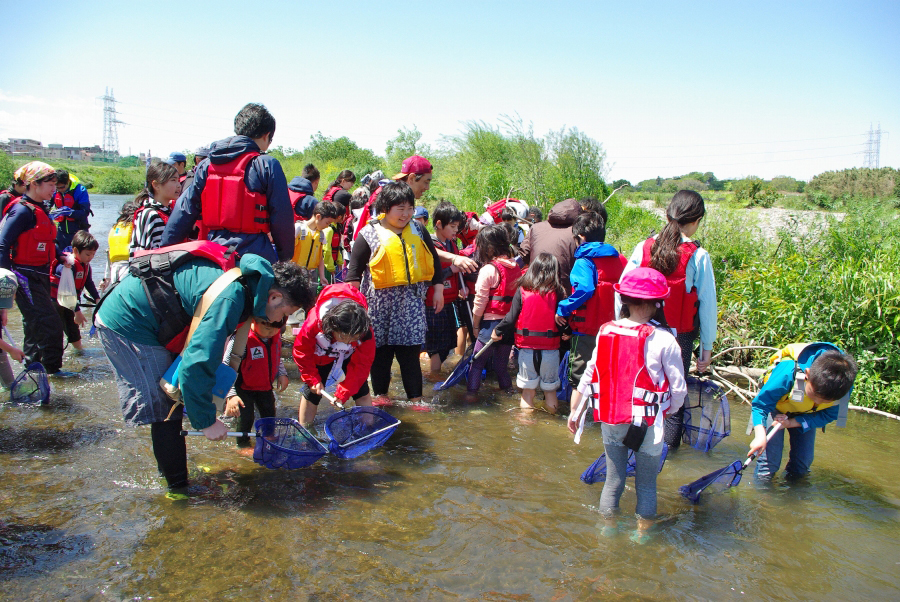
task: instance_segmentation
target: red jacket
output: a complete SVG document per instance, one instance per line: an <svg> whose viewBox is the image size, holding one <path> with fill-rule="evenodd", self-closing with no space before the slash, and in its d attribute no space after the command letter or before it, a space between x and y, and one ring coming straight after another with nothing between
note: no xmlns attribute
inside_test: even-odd
<svg viewBox="0 0 900 602"><path fill-rule="evenodd" d="M685 285L687 264L700 246L695 241L679 244L680 260L674 272L665 276L670 288L670 296L665 300L664 313L669 327L674 328L678 332L692 332L695 328L695 320L699 303L696 287L687 293ZM644 243L641 267L650 267L651 249L655 239L649 237Z"/></svg>
<svg viewBox="0 0 900 602"><path fill-rule="evenodd" d="M521 277L523 270L518 267L510 267L498 261L492 261L491 263L497 270L499 274L499 282L497 287L490 290L488 302L484 313L489 314L506 315L510 309L512 300L516 290L517 281Z"/></svg>
<svg viewBox="0 0 900 602"><path fill-rule="evenodd" d="M13 246L11 254L11 260L13 264L28 266L47 266L56 258L56 249L55 244L57 232L56 226L44 209L36 205L30 199L26 201L24 197L20 197L20 202L32 211L36 223L34 227L22 233Z"/></svg>
<svg viewBox="0 0 900 602"><path fill-rule="evenodd" d="M322 335L320 315L325 313L336 304L350 299L367 309L368 305L365 298L360 291L348 284L341 283L326 286L320 293L315 306L308 314L294 343L293 358L300 372L301 378L309 387L323 383L316 366L329 365L335 361L337 355L331 347L332 342ZM337 385L336 398L345 403L368 379L375 353L375 340L374 333L371 329L362 339L351 344L352 350L349 361L345 369L345 379ZM323 340L328 347L322 347Z"/></svg>
<svg viewBox="0 0 900 602"><path fill-rule="evenodd" d="M583 335L596 336L602 324L615 319L615 293L613 286L618 282L627 263L626 258L620 254L616 257L590 257L597 273L594 294L580 307L572 312L569 319L573 331Z"/></svg>
<svg viewBox="0 0 900 602"><path fill-rule="evenodd" d="M516 321L515 344L521 349L548 350L560 349L560 333L555 321L556 314L557 298L554 293L541 294L536 292L522 289L520 292L522 304L522 308Z"/></svg>
<svg viewBox="0 0 900 602"><path fill-rule="evenodd" d="M451 303L459 298L460 286L460 280L459 273L450 272L448 278L443 281L444 288L443 291L444 303ZM436 248L451 253L458 254L455 242L448 239L445 244L434 237L432 239ZM434 287L430 286L427 291L425 303L429 307L433 306L434 294ZM442 271L446 270L452 266L452 262L441 259L441 265Z"/></svg>
<svg viewBox="0 0 900 602"><path fill-rule="evenodd" d="M90 264L85 264L75 259L72 267L76 291L79 298L88 280L91 276L91 269ZM58 260L54 259L51 265L49 275L51 295L53 299L58 299L58 289L60 281L60 275L57 275Z"/></svg>
<svg viewBox="0 0 900 602"><path fill-rule="evenodd" d="M252 391L272 391L272 382L276 379L281 356L281 337L276 333L265 342L252 328L248 335L246 353L240 365L240 386L244 389Z"/></svg>
<svg viewBox="0 0 900 602"><path fill-rule="evenodd" d="M206 184L201 194L201 205L204 225L210 230L223 229L237 233L268 233L270 229L268 214L268 201L264 193L252 192L247 189L245 178L247 166L259 153L247 152L232 161L223 164L209 163Z"/></svg>

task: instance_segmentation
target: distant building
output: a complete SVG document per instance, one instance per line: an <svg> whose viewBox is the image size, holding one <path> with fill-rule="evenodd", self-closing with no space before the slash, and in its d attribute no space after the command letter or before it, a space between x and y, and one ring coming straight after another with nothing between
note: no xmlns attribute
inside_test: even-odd
<svg viewBox="0 0 900 602"><path fill-rule="evenodd" d="M7 152L15 156L30 156L43 158L49 160L57 160L61 159L87 161L104 159L105 154L98 144L89 147L71 146L64 146L60 144L52 143L44 147L40 141L30 139L12 138L6 143L0 142L0 150Z"/></svg>
<svg viewBox="0 0 900 602"><path fill-rule="evenodd" d="M27 156L42 157L44 149L41 142L33 139L9 138L10 154L14 155Z"/></svg>

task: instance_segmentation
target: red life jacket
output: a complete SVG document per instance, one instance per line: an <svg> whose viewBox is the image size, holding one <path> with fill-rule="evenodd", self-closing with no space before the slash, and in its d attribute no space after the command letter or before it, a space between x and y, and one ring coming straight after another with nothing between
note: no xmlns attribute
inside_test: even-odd
<svg viewBox="0 0 900 602"><path fill-rule="evenodd" d="M607 256L590 258L595 267L597 274L594 294L580 307L572 312L569 319L573 331L582 335L596 336L602 324L615 319L615 292L613 287L619 280L627 261L620 253L617 257Z"/></svg>
<svg viewBox="0 0 900 602"><path fill-rule="evenodd" d="M295 190L288 189L289 196L292 208L294 209L294 222L311 219L312 215L297 215L296 210L297 204L308 195L306 193L294 191Z"/></svg>
<svg viewBox="0 0 900 602"><path fill-rule="evenodd" d="M174 287L173 274L178 267L195 258L202 258L212 261L225 271L236 266L236 254L231 249L209 241L192 241L151 250L136 251L129 263L129 273L141 279L153 315L159 325L158 339L161 345L177 354L183 349L192 316L186 312L182 306L180 296ZM99 309L99 302L95 312L95 316Z"/></svg>
<svg viewBox="0 0 900 602"><path fill-rule="evenodd" d="M548 350L558 349L560 345L560 333L555 322L557 299L554 293L541 294L534 291L520 289L522 308L516 323L515 338L515 345L521 349Z"/></svg>
<svg viewBox="0 0 900 602"><path fill-rule="evenodd" d="M696 327L697 308L699 304L696 286L688 293L685 286L687 265L700 245L696 241L679 244L680 257L678 265L674 272L665 276L670 288L670 296L665 300L664 313L668 325L679 333L693 331ZM644 243L641 267L649 267L651 251L654 239L649 237Z"/></svg>
<svg viewBox="0 0 900 602"><path fill-rule="evenodd" d="M184 184L182 183L187 179L188 175L188 172L185 172L185 173L177 177L180 184Z"/></svg>
<svg viewBox="0 0 900 602"><path fill-rule="evenodd" d="M334 195L339 191L344 189L340 186L333 186L328 189L323 197L322 201L332 201Z"/></svg>
<svg viewBox="0 0 900 602"><path fill-rule="evenodd" d="M4 190L0 191L0 199L4 195L8 195L8 196L0 210L0 216L5 216L11 207L20 199L22 195L20 195L13 190Z"/></svg>
<svg viewBox="0 0 900 602"><path fill-rule="evenodd" d="M259 152L248 152L225 164L209 163L206 185L201 194L201 211L204 224L209 230L225 229L231 232L247 234L266 233L270 232L267 197L264 193L248 191L245 180L247 165L258 156Z"/></svg>
<svg viewBox="0 0 900 602"><path fill-rule="evenodd" d="M510 311L511 304L516 288L517 281L521 277L523 270L517 266L512 267L508 267L498 261L489 262L499 271L499 282L497 286L489 291L489 299L485 310L485 314L489 313L500 315L505 315Z"/></svg>
<svg viewBox="0 0 900 602"><path fill-rule="evenodd" d="M469 228L464 231L461 228L457 235L462 243L463 248L473 244L478 233L478 230L474 228ZM474 212L466 212L465 215L466 224L470 223L473 217L477 222L478 218L478 214Z"/></svg>
<svg viewBox="0 0 900 602"><path fill-rule="evenodd" d="M280 359L281 338L277 333L271 337L268 342L262 340L256 332L251 329L248 335L246 353L240 365L241 387L251 391L272 391L272 384L276 377Z"/></svg>
<svg viewBox="0 0 900 602"><path fill-rule="evenodd" d="M443 292L444 303L449 303L459 299L460 286L459 273L450 273L443 283L444 287ZM432 239L436 249L440 249L453 254L459 254L454 241L448 239L445 244L433 237ZM426 296L426 306L433 306L434 294L434 287L430 286L427 291ZM441 258L441 267L442 271L452 266L452 261L447 261Z"/></svg>
<svg viewBox="0 0 900 602"><path fill-rule="evenodd" d="M59 192L55 192L52 200L54 205L57 209L65 207L74 208L75 204L75 200L70 190L63 194ZM53 219L58 222L62 223L65 222L72 222L76 220L70 216L59 216Z"/></svg>
<svg viewBox="0 0 900 602"><path fill-rule="evenodd" d="M25 266L47 266L53 261L56 255L55 243L57 231L56 226L43 208L38 206L30 199L20 197L19 202L32 211L36 224L33 228L27 230L20 235L14 244L11 253L12 263Z"/></svg>
<svg viewBox="0 0 900 602"><path fill-rule="evenodd" d="M363 207L357 224L356 225L353 235L353 241L357 238L361 229L367 224L372 215L377 198L383 187L380 186L374 190L370 196L369 199Z"/></svg>
<svg viewBox="0 0 900 602"><path fill-rule="evenodd" d="M166 225L170 216L170 212L167 212L161 209L154 207L146 207L142 205L142 206L137 209L133 215L132 220L133 226L136 230L139 215L146 209L154 209L159 217Z"/></svg>
<svg viewBox="0 0 900 602"><path fill-rule="evenodd" d="M624 424L633 422L636 417L643 417L651 426L658 415L665 416L669 405L668 380L659 387L654 383L647 370L644 352L646 340L655 328L649 324L643 324L636 327L621 326L609 321L601 327L597 337L596 352L596 362L592 375L591 383L595 405L594 420L611 424Z"/></svg>
<svg viewBox="0 0 900 602"><path fill-rule="evenodd" d="M91 272L89 264L85 264L75 259L75 263L72 267L76 291L79 298L88 279ZM59 262L55 258L51 264L49 275L51 295L53 299L57 299L58 293L58 289L60 278L56 273Z"/></svg>

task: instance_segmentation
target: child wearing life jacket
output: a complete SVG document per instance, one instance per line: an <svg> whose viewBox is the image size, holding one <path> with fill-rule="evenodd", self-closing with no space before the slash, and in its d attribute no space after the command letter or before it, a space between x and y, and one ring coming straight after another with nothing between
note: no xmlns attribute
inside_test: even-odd
<svg viewBox="0 0 900 602"><path fill-rule="evenodd" d="M353 246L348 269L347 282L359 287L367 299L376 342L376 349L371 371L371 379L375 405L388 405L392 403L388 395L393 359L397 358L405 391L410 402L418 403L422 395L422 372L418 356L425 339L425 296L429 285L434 286L434 310L439 313L443 306L443 283L439 259L430 236L412 221L416 193L404 180L385 183L375 203L376 217L361 228Z"/></svg>
<svg viewBox="0 0 900 602"><path fill-rule="evenodd" d="M658 236L652 237L637 245L623 273L623 278L631 270L639 266L652 268L664 274L672 292L664 307L668 326L675 329L678 342L681 349L684 372L688 373L695 340L700 339L700 355L697 362L697 370L701 372L708 368L717 331L717 304L714 274L709 254L692 238L706 212L702 196L695 191L681 190L674 195L667 209L667 223ZM683 432L683 411L670 413L666 423L666 442L671 450L679 448Z"/></svg>
<svg viewBox="0 0 900 602"><path fill-rule="evenodd" d="M619 281L627 262L626 258L611 245L605 243L606 222L599 213L587 212L579 215L572 227L572 232L579 244L575 252L575 261L570 278L572 286L571 294L557 305L557 324L562 327L568 324L572 331L569 365L569 381L574 389L580 380L596 343L596 337L601 325L615 318L615 294L613 288Z"/></svg>
<svg viewBox="0 0 900 602"><path fill-rule="evenodd" d="M343 239L346 233L345 225L350 214L349 209L351 194L342 189L334 194L330 202L334 204L338 211L338 216L332 224L323 230L326 241L330 241L330 248L325 248L324 263L327 277L333 280L333 276L341 267L345 261L343 245Z"/></svg>
<svg viewBox="0 0 900 602"><path fill-rule="evenodd" d="M109 232L108 239L107 261L103 279L98 287L101 293L108 287L119 281L128 272L128 263L130 256L130 246L133 229L133 218L140 205L136 200L125 201L115 223Z"/></svg>
<svg viewBox="0 0 900 602"><path fill-rule="evenodd" d="M136 196L135 201L140 202L140 208L133 214L133 228L130 249L131 254L139 250L152 250L160 247L163 234L171 213L171 206L181 193L181 185L178 179L178 172L174 166L164 162L152 163L147 169L145 188Z"/></svg>
<svg viewBox="0 0 900 602"><path fill-rule="evenodd" d="M790 441L789 459L785 467L787 477L793 479L807 475L813 461L816 430L836 421L839 427L845 426L850 394L858 369L854 358L830 343L791 344L772 356L770 369L763 375L763 384L752 403L752 421L754 433L748 456L762 452L757 459L756 476L761 479L771 479L780 467L783 454L785 429ZM766 429L774 420L784 426L766 443Z"/></svg>
<svg viewBox="0 0 900 602"><path fill-rule="evenodd" d="M478 337L474 349L475 354L487 344L495 327L509 312L516 288L516 284L522 274L522 270L510 256L510 239L506 228L502 225L487 225L479 230L475 243L480 260L483 264L476 281L473 311L473 325ZM477 401L476 394L480 388L482 371L489 360L493 362L493 368L496 373L500 390L509 391L513 387L508 367L508 361L512 346L512 340L493 343L491 348L472 362L468 373L466 401L470 403Z"/></svg>
<svg viewBox="0 0 900 602"><path fill-rule="evenodd" d="M236 381L226 398L225 416L240 417L238 432L252 432L254 423L254 408L258 411L260 418L274 417L276 400L273 391L273 382L277 381L278 392L284 392L290 383L281 355L281 339L280 334L285 322L284 318L275 323L253 315L246 346ZM233 351L234 337L229 337L223 362L228 364ZM237 437L237 446L242 447L249 447L250 437Z"/></svg>
<svg viewBox="0 0 900 602"><path fill-rule="evenodd" d="M9 357L21 363L24 359L24 353L10 342L5 340L0 335L0 382L5 387L10 387L14 381L15 376L9 361ZM6 323L8 310L12 308L18 286L18 282L14 273L9 270L0 268L0 322Z"/></svg>
<svg viewBox="0 0 900 602"><path fill-rule="evenodd" d="M530 264L526 273L518 282L509 312L497 326L491 336L495 343L514 333L515 344L519 350L516 384L522 389L520 408L533 411L535 395L539 384L544 393L546 410L552 414L556 413L558 406L556 391L559 387L560 331L555 319L557 303L566 296L558 275L559 265L555 257L543 252Z"/></svg>
<svg viewBox="0 0 900 602"><path fill-rule="evenodd" d="M334 396L342 405L352 398L357 406L372 406L372 398L367 380L375 354L375 339L367 309L368 305L366 299L361 292L349 284L341 283L326 286L319 295L314 308L310 310L294 342L293 358L298 367L302 381L299 420L305 427L313 424L323 392L327 386L336 384Z"/></svg>
<svg viewBox="0 0 900 602"><path fill-rule="evenodd" d="M323 201L332 201L335 194L342 190L345 191L349 191L356 182L356 176L350 169L343 169L338 175L332 183L331 183L323 196Z"/></svg>
<svg viewBox="0 0 900 602"><path fill-rule="evenodd" d="M429 357L430 371L426 378L432 381L444 380L439 374L443 362L448 357L450 350L458 345L458 331L465 323L462 316L467 315L467 308L463 305L465 301L461 299L460 268L456 267L453 259L444 259L448 254L455 259L459 252L455 242L458 228L465 216L451 202L443 201L434 209L432 241L441 259L441 276L443 280L443 310L436 312L434 306L435 289L429 288L426 298L426 330L425 349Z"/></svg>
<svg viewBox="0 0 900 602"><path fill-rule="evenodd" d="M86 288L88 292L95 301L99 298L99 294L93 281L90 263L99 247L98 241L86 230L79 230L73 237L71 242L73 250L74 263L71 267L74 276L77 301L80 302L81 293ZM85 324L85 318L77 302L74 310L63 306L58 303L58 289L62 272L66 266L55 259L51 265L50 276L51 295L64 326L64 330L68 343L72 344L76 350L82 350L80 327Z"/></svg>
<svg viewBox="0 0 900 602"><path fill-rule="evenodd" d="M609 535L615 532L620 499L625 487L626 467L629 449L634 450L636 459L637 527L633 539L642 544L657 512L656 482L663 445L665 416L681 407L687 392L680 349L673 335L665 328L656 328L654 321L666 325L661 303L671 294L665 276L650 268L635 268L613 287L621 295L622 309L620 319L604 324L598 334L596 346L577 389L573 392L568 427L573 434L581 430L586 410L593 406L595 421L600 422L607 463L607 478L601 495L599 509L607 521L603 533Z"/></svg>
<svg viewBox="0 0 900 602"><path fill-rule="evenodd" d="M28 363L41 362L49 375L72 376L72 373L61 371L63 351L63 327L50 293L49 271L52 261L63 259L55 244L57 233L56 225L47 213L46 205L55 192L56 172L51 166L39 161L31 161L15 171L15 178L26 183L26 192L7 208L0 231L0 267L16 272L20 279L27 282L28 296L25 285L20 285L16 294L16 303L22 315L24 330L23 347ZM75 259L69 254L64 261L71 264Z"/></svg>
<svg viewBox="0 0 900 602"><path fill-rule="evenodd" d="M309 220L295 222L295 241L293 262L305 269L318 274L319 281L323 286L326 281L324 256L328 242L323 231L330 226L340 216L340 211L334 203L327 201L318 202L313 211L313 215Z"/></svg>

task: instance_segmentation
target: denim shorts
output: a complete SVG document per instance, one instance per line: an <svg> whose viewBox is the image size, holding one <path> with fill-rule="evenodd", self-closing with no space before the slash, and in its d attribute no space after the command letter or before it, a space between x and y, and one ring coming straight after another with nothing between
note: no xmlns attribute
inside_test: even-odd
<svg viewBox="0 0 900 602"><path fill-rule="evenodd" d="M520 349L518 356L518 365L519 369L516 379L517 386L523 389L537 389L539 384L542 390L549 391L558 389L560 384L559 375L559 366L560 358L558 349L546 350Z"/></svg>

